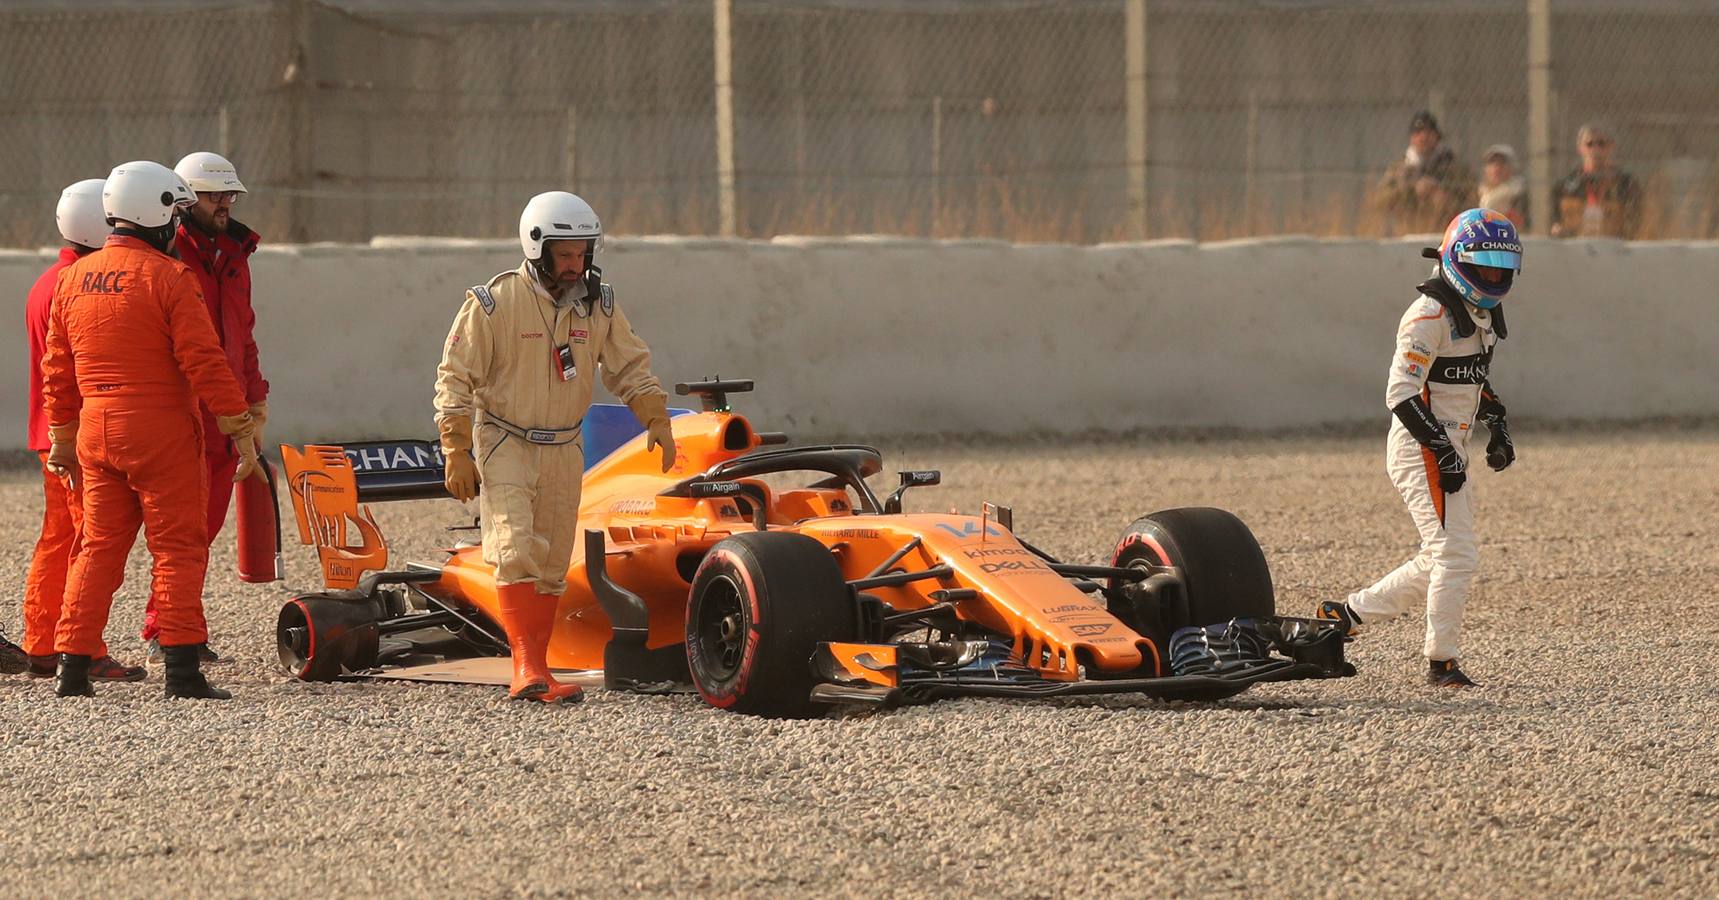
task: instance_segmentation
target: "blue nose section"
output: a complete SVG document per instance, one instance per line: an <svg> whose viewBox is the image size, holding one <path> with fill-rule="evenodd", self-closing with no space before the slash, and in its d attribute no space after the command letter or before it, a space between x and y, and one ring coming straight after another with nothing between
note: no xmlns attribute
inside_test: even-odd
<svg viewBox="0 0 1719 900"><path fill-rule="evenodd" d="M620 404L594 403L588 409L583 424L584 468L588 471L626 443L644 432L644 427L638 422L629 408ZM672 418L694 412L688 409L670 408L669 413Z"/></svg>

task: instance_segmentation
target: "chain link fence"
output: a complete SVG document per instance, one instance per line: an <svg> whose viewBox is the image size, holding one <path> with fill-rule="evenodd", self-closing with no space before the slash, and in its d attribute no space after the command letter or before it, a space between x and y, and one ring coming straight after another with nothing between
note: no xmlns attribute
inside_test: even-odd
<svg viewBox="0 0 1719 900"><path fill-rule="evenodd" d="M873 233L1085 243L1163 237L1214 239L1285 233L1362 236L1426 230L1383 186L1389 169L1405 160L1411 115L1430 110L1450 152L1452 202L1472 203L1488 146L1510 144L1540 231L1562 216L1549 196L1578 167L1577 127L1603 120L1615 162L1639 184L1637 238L1719 236L1719 5L1709 0L1525 0L1521 2L1297 0L139 0L15 0L0 10L0 124L0 243L28 247L55 242L51 211L60 187L136 157L172 162L191 150L212 149L232 157L251 191L235 214L274 241L362 241L379 234L506 237L524 200L537 191L567 186L592 200L613 232L767 235ZM1536 16L1550 38L1536 56Z"/></svg>

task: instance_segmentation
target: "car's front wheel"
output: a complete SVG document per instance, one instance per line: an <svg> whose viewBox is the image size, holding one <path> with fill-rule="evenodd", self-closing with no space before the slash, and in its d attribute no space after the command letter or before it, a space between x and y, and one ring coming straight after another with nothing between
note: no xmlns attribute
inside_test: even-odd
<svg viewBox="0 0 1719 900"><path fill-rule="evenodd" d="M1264 617L1275 615L1275 597L1270 571L1259 543L1249 528L1233 514L1216 508L1178 508L1155 512L1138 519L1125 530L1113 554L1111 565L1121 567L1172 566L1179 570L1185 591L1186 609L1164 609L1161 623L1164 638L1184 626L1203 626L1227 621L1233 618Z"/></svg>
<svg viewBox="0 0 1719 900"><path fill-rule="evenodd" d="M858 634L857 609L843 575L827 548L808 536L778 532L761 532L736 535L719 542L706 556L694 576L686 618L686 645L692 680L703 698L714 707L773 718L803 718L821 715L828 707L809 698L816 683L810 660L819 641L853 641Z"/></svg>

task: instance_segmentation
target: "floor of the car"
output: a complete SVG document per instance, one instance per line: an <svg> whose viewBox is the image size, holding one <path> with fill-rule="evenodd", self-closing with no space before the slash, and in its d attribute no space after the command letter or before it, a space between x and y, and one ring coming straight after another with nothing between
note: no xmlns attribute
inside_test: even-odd
<svg viewBox="0 0 1719 900"><path fill-rule="evenodd" d="M511 660L503 657L478 658L450 660L414 666L375 670L364 677L383 680L401 680L418 682L507 686L510 682L512 673ZM552 673L562 682L575 683L587 688L603 686L602 670L552 669Z"/></svg>

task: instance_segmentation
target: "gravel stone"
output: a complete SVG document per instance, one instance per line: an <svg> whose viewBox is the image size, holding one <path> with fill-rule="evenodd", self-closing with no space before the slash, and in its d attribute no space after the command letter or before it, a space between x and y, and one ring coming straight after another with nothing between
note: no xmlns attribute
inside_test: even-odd
<svg viewBox="0 0 1719 900"><path fill-rule="evenodd" d="M715 712L694 698L594 694L571 710L511 705L496 688L394 684L300 685L278 671L271 630L285 588L236 582L231 528L214 550L206 602L215 647L235 660L210 674L236 696L229 704L163 700L159 668L141 685L100 685L95 701L57 701L48 682L0 677L0 872L14 895L859 895L1419 895L1711 896L1719 879L1719 698L1712 675L1719 615L1719 428L1712 426L1519 430L1520 460L1508 473L1475 473L1483 563L1466 618L1464 667L1484 687L1458 693L1423 687L1419 615L1376 627L1350 648L1358 678L1259 687L1221 704L1181 704L1115 697L1030 704L979 700L789 724ZM1380 433L979 444L918 439L884 446L892 468L942 468L945 485L909 493L908 509L975 511L984 499L1013 505L1021 534L1071 561L1102 562L1126 523L1151 509L1204 504L1232 509L1258 534L1274 570L1281 611L1298 614L1364 585L1414 552L1414 532L1385 475ZM0 472L1 557L20 593L41 507L34 472ZM445 500L377 507L400 560L435 558L459 512ZM107 633L116 656L134 662L148 570L140 545ZM294 545L287 560L291 586L313 588L312 556ZM17 639L18 607L7 603L0 624Z"/></svg>

